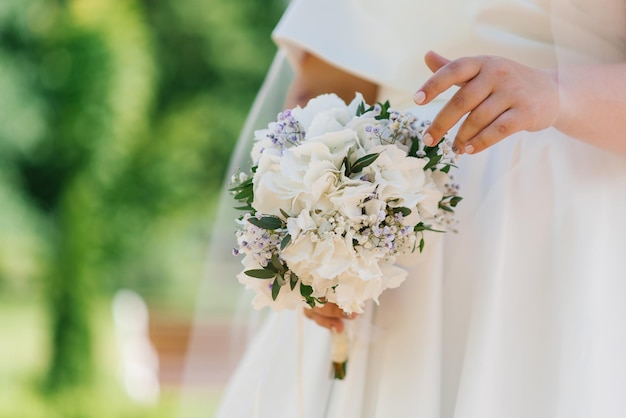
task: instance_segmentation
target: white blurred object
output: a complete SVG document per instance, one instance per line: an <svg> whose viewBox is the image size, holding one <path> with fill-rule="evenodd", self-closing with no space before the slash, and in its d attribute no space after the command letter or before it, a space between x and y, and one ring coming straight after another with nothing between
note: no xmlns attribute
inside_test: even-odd
<svg viewBox="0 0 626 418"><path fill-rule="evenodd" d="M158 401L160 394L160 386L158 378L159 362L157 352L149 340L148 325L149 317L146 303L136 292L122 288L115 294L112 306L116 337L121 357L122 369L122 376L124 387L130 398L139 403L152 405Z"/></svg>

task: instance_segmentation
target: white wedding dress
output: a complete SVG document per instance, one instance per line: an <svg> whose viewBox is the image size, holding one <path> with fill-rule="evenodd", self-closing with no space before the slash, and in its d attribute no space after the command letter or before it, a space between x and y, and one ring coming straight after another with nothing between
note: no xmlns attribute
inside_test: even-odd
<svg viewBox="0 0 626 418"><path fill-rule="evenodd" d="M536 133L521 132L478 155L462 157L456 175L464 200L458 209L458 234L429 235L425 252L401 260L411 273L402 287L385 292L378 306L369 306L366 313L350 324L351 348L347 379L340 381L329 379L330 343L328 332L294 312L272 313L248 349L223 398L217 417L331 418L622 418L626 416L626 219L626 159L568 137L552 128ZM502 55L529 65L560 67L576 64L625 62L626 58L626 8L622 0L455 0L432 2L403 0L302 0L293 2L275 31L275 38L295 67L302 51L310 51L339 67L380 84L380 99L389 99L397 107L411 105L411 96L430 73L421 60L430 48L449 58L480 54ZM421 118L433 118L443 100L413 110ZM625 132L614 133L626 140Z"/></svg>

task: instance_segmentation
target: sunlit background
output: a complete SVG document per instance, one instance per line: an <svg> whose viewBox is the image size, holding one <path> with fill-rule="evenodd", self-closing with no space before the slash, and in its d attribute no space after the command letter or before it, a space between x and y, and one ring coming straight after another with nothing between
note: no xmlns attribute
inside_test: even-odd
<svg viewBox="0 0 626 418"><path fill-rule="evenodd" d="M202 277L212 215L229 156L249 107L275 51L269 35L285 6L285 0L0 0L0 418L177 417L182 357L199 281ZM220 383L197 404L202 416L210 417L221 388Z"/></svg>

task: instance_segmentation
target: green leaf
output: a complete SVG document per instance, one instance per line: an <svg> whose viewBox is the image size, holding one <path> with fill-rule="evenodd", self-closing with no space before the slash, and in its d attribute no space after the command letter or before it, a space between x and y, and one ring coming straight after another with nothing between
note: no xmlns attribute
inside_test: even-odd
<svg viewBox="0 0 626 418"><path fill-rule="evenodd" d="M245 211L251 211L255 209L250 205L245 205L247 206L242 206L236 207L233 209Z"/></svg>
<svg viewBox="0 0 626 418"><path fill-rule="evenodd" d="M373 110L374 108L374 106L369 106L366 110L365 106L365 102L362 101L358 107L356 113L356 115L357 117L363 115L363 114Z"/></svg>
<svg viewBox="0 0 626 418"><path fill-rule="evenodd" d="M349 160L347 156L345 157L344 157L342 165L344 166L344 174L348 177L351 173L351 168Z"/></svg>
<svg viewBox="0 0 626 418"><path fill-rule="evenodd" d="M381 107L381 111L380 115L379 115L374 118L378 120L389 119L390 113L389 111L390 107L390 103L388 100L383 103L378 102L378 103Z"/></svg>
<svg viewBox="0 0 626 418"><path fill-rule="evenodd" d="M412 210L408 208L404 207L396 207L391 210L395 213L403 213L401 214L405 217L409 216L412 212Z"/></svg>
<svg viewBox="0 0 626 418"><path fill-rule="evenodd" d="M280 249L281 251L285 249L290 242L291 240L291 236L292 235L288 234L281 240L280 247Z"/></svg>
<svg viewBox="0 0 626 418"><path fill-rule="evenodd" d="M280 284L278 283L278 279L276 279L272 284L271 295L272 293L272 299L275 301L277 298L281 288Z"/></svg>
<svg viewBox="0 0 626 418"><path fill-rule="evenodd" d="M286 271L286 270L283 265L280 261L277 254L273 254L271 259L271 263L277 271L278 272L282 274Z"/></svg>
<svg viewBox="0 0 626 418"><path fill-rule="evenodd" d="M234 198L237 200L242 200L249 197L253 196L253 189L251 188L246 188L235 195Z"/></svg>
<svg viewBox="0 0 626 418"><path fill-rule="evenodd" d="M313 290L312 286L306 285L305 285L301 283L300 286L300 292L303 297L308 300L311 296L313 292Z"/></svg>
<svg viewBox="0 0 626 418"><path fill-rule="evenodd" d="M411 138L412 142L411 146L407 155L413 157L417 157L417 153L419 149L419 141L417 137L413 137Z"/></svg>
<svg viewBox="0 0 626 418"><path fill-rule="evenodd" d="M370 165L377 159L380 154L381 153L374 153L376 154L371 154L365 155L365 156L358 159L352 166L350 170L350 174L354 173L358 173L360 172L365 168Z"/></svg>
<svg viewBox="0 0 626 418"><path fill-rule="evenodd" d="M268 230L274 230L280 228L284 225L284 222L278 218L274 216L265 216L259 219L253 217L248 219L250 223L260 228Z"/></svg>
<svg viewBox="0 0 626 418"><path fill-rule="evenodd" d="M424 170L430 169L436 166L439 162L442 159L443 155L437 155L430 157L429 161L424 168Z"/></svg>
<svg viewBox="0 0 626 418"><path fill-rule="evenodd" d="M249 179L245 181L238 185L228 189L230 191L237 191L252 187L253 187L252 178L249 178Z"/></svg>
<svg viewBox="0 0 626 418"><path fill-rule="evenodd" d="M422 252L425 244L424 238L422 237L421 237L419 245L419 251Z"/></svg>
<svg viewBox="0 0 626 418"><path fill-rule="evenodd" d="M459 202L463 200L463 198L458 196L455 196L450 199L450 206L455 207L456 207Z"/></svg>
<svg viewBox="0 0 626 418"><path fill-rule="evenodd" d="M289 272L290 278L290 284L291 290L295 290L294 289L298 282L298 278L293 272Z"/></svg>
<svg viewBox="0 0 626 418"><path fill-rule="evenodd" d="M244 271L245 274L251 277L261 279L268 279L273 278L276 276L276 272L266 269L250 269L252 270L248 270Z"/></svg>
<svg viewBox="0 0 626 418"><path fill-rule="evenodd" d="M286 220L290 217L288 213L287 213L281 208L279 209L281 213L285 219Z"/></svg>
<svg viewBox="0 0 626 418"><path fill-rule="evenodd" d="M276 278L276 280L281 287L286 284L286 280L283 274L279 274Z"/></svg>
<svg viewBox="0 0 626 418"><path fill-rule="evenodd" d="M434 232L438 232L442 233L445 232L445 231L433 229L430 225L426 225L421 222L415 226L414 229L415 232L429 231Z"/></svg>
<svg viewBox="0 0 626 418"><path fill-rule="evenodd" d="M449 165L445 165L447 166L443 167L440 171L445 173L449 173L451 166Z"/></svg>
<svg viewBox="0 0 626 418"><path fill-rule="evenodd" d="M357 117L363 115L365 112L365 106L363 101L362 101L357 108L356 115Z"/></svg>

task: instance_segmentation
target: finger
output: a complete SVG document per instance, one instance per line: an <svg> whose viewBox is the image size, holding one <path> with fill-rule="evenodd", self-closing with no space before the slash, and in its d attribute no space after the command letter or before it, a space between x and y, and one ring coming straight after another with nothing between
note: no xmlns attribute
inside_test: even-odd
<svg viewBox="0 0 626 418"><path fill-rule="evenodd" d="M467 118L463 122L460 127L454 140L454 144L459 151L463 153L464 148L468 141L476 136L505 112L510 109L510 103L501 95L495 94L491 94L468 114Z"/></svg>
<svg viewBox="0 0 626 418"><path fill-rule="evenodd" d="M479 73L481 66L481 62L479 58L471 58L467 57L451 61L441 67L423 84L414 97L416 104L425 104L431 101L447 89L455 85L462 85L475 77Z"/></svg>
<svg viewBox="0 0 626 418"><path fill-rule="evenodd" d="M320 315L333 318L350 319L354 319L356 316L356 314L350 314L348 315L340 308L334 303L326 303L321 306L317 306L312 310L316 313Z"/></svg>
<svg viewBox="0 0 626 418"><path fill-rule="evenodd" d="M343 332L344 328L344 325L341 319L325 316L321 315L317 313L312 309L305 309L304 313L306 317L312 320L318 325L325 328L339 332Z"/></svg>
<svg viewBox="0 0 626 418"><path fill-rule="evenodd" d="M425 132L423 140L426 145L431 146L435 145L464 115L472 111L484 101L490 95L491 89L489 84L476 80L466 84L454 94L450 100L446 103L433 120Z"/></svg>
<svg viewBox="0 0 626 418"><path fill-rule="evenodd" d="M446 58L433 51L428 51L425 55L424 59L426 64L433 73L437 71L437 70L452 61Z"/></svg>
<svg viewBox="0 0 626 418"><path fill-rule="evenodd" d="M463 150L468 154L472 154L480 152L493 145L514 133L521 130L520 119L518 115L518 111L514 109L509 109L498 117L490 124L486 128L481 131L474 137L467 141Z"/></svg>

